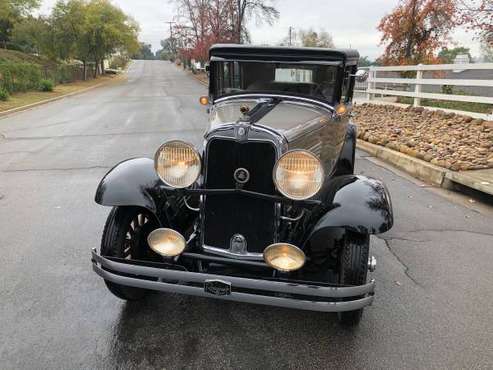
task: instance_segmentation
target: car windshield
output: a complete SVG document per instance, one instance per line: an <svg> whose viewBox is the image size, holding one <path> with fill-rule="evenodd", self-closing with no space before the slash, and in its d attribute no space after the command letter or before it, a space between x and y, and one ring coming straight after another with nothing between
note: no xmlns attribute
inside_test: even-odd
<svg viewBox="0 0 493 370"><path fill-rule="evenodd" d="M216 97L237 93L246 92L252 93L257 92L284 93L314 97L332 102L335 98L337 74L337 66L320 64L300 64L269 62L250 62L229 61L225 62L214 62L212 66L214 75L214 88Z"/></svg>

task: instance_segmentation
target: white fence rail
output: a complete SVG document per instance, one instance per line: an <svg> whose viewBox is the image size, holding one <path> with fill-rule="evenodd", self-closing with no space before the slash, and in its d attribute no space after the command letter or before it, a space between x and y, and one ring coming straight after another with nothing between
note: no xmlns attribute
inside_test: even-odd
<svg viewBox="0 0 493 370"><path fill-rule="evenodd" d="M385 96L408 97L413 99L413 106L421 106L421 99L430 99L435 100L493 104L493 63L478 63L474 64L452 64L430 65L396 66L375 66L369 67L369 77L366 84L357 84L355 92L365 94L368 100L374 100L376 95ZM439 92L423 92L423 87L435 86L440 89L445 85L452 89L456 86L467 87L469 92L458 94ZM475 115L487 119L493 119L493 109L487 114L476 113ZM410 72L414 78L401 77L402 72ZM451 78L443 78L443 74L448 74Z"/></svg>

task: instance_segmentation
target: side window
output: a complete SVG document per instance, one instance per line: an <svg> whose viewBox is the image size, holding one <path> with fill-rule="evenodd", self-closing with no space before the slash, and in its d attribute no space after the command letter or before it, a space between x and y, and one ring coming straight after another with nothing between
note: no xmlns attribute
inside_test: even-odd
<svg viewBox="0 0 493 370"><path fill-rule="evenodd" d="M240 66L238 62L227 62L223 64L223 69L222 73L223 79L223 83L222 90L227 93L232 92L241 88L241 79Z"/></svg>
<svg viewBox="0 0 493 370"><path fill-rule="evenodd" d="M212 69L213 73L210 77L211 82L211 86L215 86L215 90L214 93L216 97L221 96L224 85L224 63L212 63Z"/></svg>

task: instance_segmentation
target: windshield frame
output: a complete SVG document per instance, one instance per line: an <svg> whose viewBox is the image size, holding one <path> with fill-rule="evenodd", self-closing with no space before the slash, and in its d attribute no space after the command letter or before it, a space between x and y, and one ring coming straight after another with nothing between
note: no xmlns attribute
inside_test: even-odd
<svg viewBox="0 0 493 370"><path fill-rule="evenodd" d="M234 58L234 59L212 56L210 60L209 75L209 94L211 102L227 97L248 94L262 95L263 94L270 95L274 94L313 99L332 105L340 101L342 88L344 77L344 63L340 61L302 60L295 61L287 60L271 60ZM282 65L331 66L335 67L336 71L335 75L334 92L332 99L328 99L324 97L315 95L275 90L244 90L223 94L219 94L217 83L219 79L216 75L218 72L218 64L226 62L251 63L278 64Z"/></svg>

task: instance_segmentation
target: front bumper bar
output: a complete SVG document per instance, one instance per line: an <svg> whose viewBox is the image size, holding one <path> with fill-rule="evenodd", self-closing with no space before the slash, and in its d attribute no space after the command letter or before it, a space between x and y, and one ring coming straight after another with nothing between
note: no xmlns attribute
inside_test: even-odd
<svg viewBox="0 0 493 370"><path fill-rule="evenodd" d="M152 267L115 261L101 256L93 248L92 255L93 270L105 280L121 285L166 292L171 292L196 296L274 306L324 312L339 312L356 310L372 304L375 285L374 280L364 285L344 287L337 286L331 287L275 281L200 273ZM231 285L231 290L228 294L222 295L211 294L204 288L207 282L218 281ZM291 295L296 297L284 297L286 295ZM317 300L310 300L311 297ZM275 294L284 296L275 296Z"/></svg>

